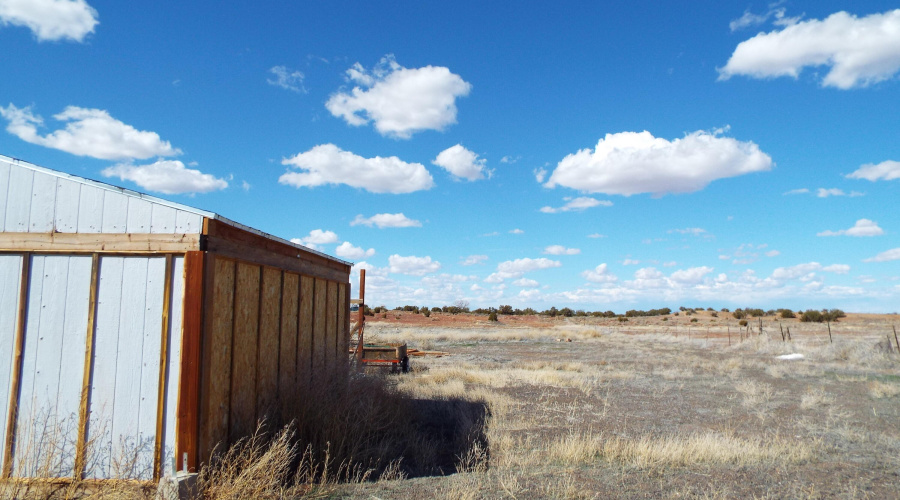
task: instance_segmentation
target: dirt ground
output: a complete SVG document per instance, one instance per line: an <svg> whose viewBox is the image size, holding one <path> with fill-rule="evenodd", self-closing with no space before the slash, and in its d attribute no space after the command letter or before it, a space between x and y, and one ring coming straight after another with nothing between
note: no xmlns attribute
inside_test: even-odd
<svg viewBox="0 0 900 500"><path fill-rule="evenodd" d="M434 314L429 318L411 313L388 312L386 317L366 321L367 341L406 342L413 348L449 352L449 356L413 358L411 374L385 375L398 390L422 400L461 401L483 405L485 417L456 458L455 474L405 478L401 467L377 482L341 486L335 493L340 497L357 498L900 498L900 361L891 325L900 325L897 315L853 315L829 326L768 318L752 319L746 327L726 313L639 318L557 318L501 316L499 322L488 322L486 316Z"/></svg>

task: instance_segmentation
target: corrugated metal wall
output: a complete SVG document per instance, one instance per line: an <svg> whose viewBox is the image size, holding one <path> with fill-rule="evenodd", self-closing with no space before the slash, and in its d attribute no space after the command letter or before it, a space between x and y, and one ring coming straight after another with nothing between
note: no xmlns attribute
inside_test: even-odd
<svg viewBox="0 0 900 500"><path fill-rule="evenodd" d="M124 233L185 234L195 234L201 232L203 219L201 215L130 195L62 177L0 161L0 232Z"/></svg>
<svg viewBox="0 0 900 500"><path fill-rule="evenodd" d="M165 382L161 467L171 471L173 454L183 287L183 257L171 257L169 297L165 296L166 256L97 256L96 302L92 331L89 326L93 260L92 255L30 255L23 351L20 379L12 475L16 477L72 477L75 465L80 433L86 434L84 476L152 479L157 428L161 351L164 334L168 348L163 378ZM21 255L0 254L0 353L0 401L5 415L10 405L9 389L15 368L13 363L23 259ZM85 378L85 352L92 343L91 377ZM89 410L86 430L81 419L83 404ZM83 383L90 379L90 389L83 400ZM169 314L165 331L162 323L166 306ZM6 441L6 418L0 436Z"/></svg>

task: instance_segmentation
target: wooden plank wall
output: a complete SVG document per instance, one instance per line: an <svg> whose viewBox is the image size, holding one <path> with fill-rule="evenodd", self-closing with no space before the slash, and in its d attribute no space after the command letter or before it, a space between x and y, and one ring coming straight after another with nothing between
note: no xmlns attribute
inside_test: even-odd
<svg viewBox="0 0 900 500"><path fill-rule="evenodd" d="M203 216L127 194L35 170L0 160L0 232L125 233L183 234L188 233L198 234L202 229Z"/></svg>
<svg viewBox="0 0 900 500"><path fill-rule="evenodd" d="M20 304L12 289L21 284L23 256L3 253L0 258L0 401L5 409L17 410L9 428L0 429L0 434L13 452L11 463L3 463L1 470L16 477L73 477L81 473L90 478L152 479L154 470L172 463L175 443L174 420L180 350L179 341L182 320L183 256L28 255L29 269L25 290L22 362L18 371L12 365L9 334L18 328ZM10 382L14 374L18 375L18 399L10 401ZM156 434L160 434L160 462L155 464ZM169 346L165 356L160 355L163 334ZM165 325L163 311L168 301L170 311ZM162 414L158 414L159 401L163 402Z"/></svg>
<svg viewBox="0 0 900 500"><path fill-rule="evenodd" d="M301 275L293 272L209 253L207 259L205 332L202 359L200 415L200 460L205 462L214 451L219 452L230 444L254 431L259 420L276 415L287 416L311 382L323 377L345 375L348 365L346 344L349 332L344 299L349 296L349 284Z"/></svg>

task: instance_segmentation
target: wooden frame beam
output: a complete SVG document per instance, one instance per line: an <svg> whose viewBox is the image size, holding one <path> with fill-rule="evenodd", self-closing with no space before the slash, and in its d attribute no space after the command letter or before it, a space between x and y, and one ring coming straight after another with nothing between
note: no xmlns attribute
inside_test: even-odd
<svg viewBox="0 0 900 500"><path fill-rule="evenodd" d="M161 334L157 408L156 431L154 450L153 479L159 479L161 474L163 427L165 419L166 386L168 363L169 338L172 279L173 255L168 253L165 257L165 271Z"/></svg>
<svg viewBox="0 0 900 500"><path fill-rule="evenodd" d="M6 426L6 437L4 445L3 468L0 477L4 479L11 477L14 451L19 395L21 391L21 375L23 360L28 295L30 276L31 253L25 252L22 256L22 269L19 294L18 313L15 342L13 367L9 396L9 405Z"/></svg>
<svg viewBox="0 0 900 500"><path fill-rule="evenodd" d="M93 372L93 368L96 314L100 268L100 255L95 252L92 256L91 280L90 285L88 318L86 332L82 390L79 411L79 422L74 471L74 479L82 479L84 475L87 433L89 421L90 396Z"/></svg>
<svg viewBox="0 0 900 500"><path fill-rule="evenodd" d="M204 308L206 265L215 259L207 258L205 251L190 251L185 254L184 263L184 287L183 314L181 338L181 358L180 363L175 436L175 459L178 471L184 469L183 456L187 456L187 467L190 472L197 472L198 465L200 421L199 416L202 336L204 321Z"/></svg>
<svg viewBox="0 0 900 500"><path fill-rule="evenodd" d="M201 234L149 234L127 233L122 234L100 233L21 233L2 232L0 236L0 251L53 253L57 252L74 253L114 252L119 253L179 253L200 249Z"/></svg>

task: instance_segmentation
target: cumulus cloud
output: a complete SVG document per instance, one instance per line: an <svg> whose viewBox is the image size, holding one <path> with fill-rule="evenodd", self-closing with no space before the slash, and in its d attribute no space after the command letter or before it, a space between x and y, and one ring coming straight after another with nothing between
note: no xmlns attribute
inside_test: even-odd
<svg viewBox="0 0 900 500"><path fill-rule="evenodd" d="M291 239L291 242L302 245L315 250L321 250L321 245L337 243L339 239L337 234L328 230L324 231L320 229L315 229L310 231L309 235L302 238L295 238ZM357 265L365 264L364 262Z"/></svg>
<svg viewBox="0 0 900 500"><path fill-rule="evenodd" d="M854 226L850 228L836 231L828 230L817 233L817 236L842 236L842 235L859 237L878 236L883 235L884 231L874 221L867 219L861 219L856 222Z"/></svg>
<svg viewBox="0 0 900 500"><path fill-rule="evenodd" d="M335 252L338 257L354 260L357 260L370 257L375 254L375 250L372 248L365 250L363 248L354 246L350 243L345 241L340 245L336 247Z"/></svg>
<svg viewBox="0 0 900 500"><path fill-rule="evenodd" d="M635 260L628 258L626 258L626 259L622 261L622 265L628 266L629 265L636 265L640 263L640 261L639 260Z"/></svg>
<svg viewBox="0 0 900 500"><path fill-rule="evenodd" d="M843 264L834 264L825 267L821 270L828 272L831 272L837 274L847 274L850 270L850 266Z"/></svg>
<svg viewBox="0 0 900 500"><path fill-rule="evenodd" d="M782 194L785 195L791 195L802 194L806 194L810 192L808 188L799 188L797 189L792 189Z"/></svg>
<svg viewBox="0 0 900 500"><path fill-rule="evenodd" d="M599 206L612 206L613 202L606 200L600 200L590 197L580 197L574 198L568 197L563 200L568 202L561 207L556 208L548 206L543 207L539 210L544 213L554 213L574 211L582 211L588 208Z"/></svg>
<svg viewBox="0 0 900 500"><path fill-rule="evenodd" d="M592 270L587 270L582 272L580 275L590 282L599 283L611 283L618 280L617 276L616 276L609 271L606 263L602 263Z"/></svg>
<svg viewBox="0 0 900 500"><path fill-rule="evenodd" d="M485 169L486 160L478 158L477 154L467 149L460 144L458 144L439 153L432 163L445 169L457 179L465 179L469 181L473 181L492 176L492 171Z"/></svg>
<svg viewBox="0 0 900 500"><path fill-rule="evenodd" d="M551 255L574 255L579 254L582 250L575 248L567 248L561 245L550 245L545 248L543 253Z"/></svg>
<svg viewBox="0 0 900 500"><path fill-rule="evenodd" d="M440 262L432 261L430 256L423 257L411 256L402 256L395 254L389 257L389 268L392 273L404 274L418 276L422 276L426 274L438 271L441 267Z"/></svg>
<svg viewBox="0 0 900 500"><path fill-rule="evenodd" d="M0 2L0 24L7 25L23 26L31 30L39 41L52 41L65 39L80 42L89 34L94 32L95 26L99 24L97 11L84 0L5 0Z"/></svg>
<svg viewBox="0 0 900 500"><path fill-rule="evenodd" d="M675 282L681 284L696 284L702 282L704 277L713 271L713 268L706 266L699 267L690 268L673 272L669 277Z"/></svg>
<svg viewBox="0 0 900 500"><path fill-rule="evenodd" d="M43 136L38 133L38 127L43 126L43 118L33 114L30 107L20 109L11 104L5 108L0 108L0 115L8 121L7 131L25 141L34 144L67 152L76 155L108 160L145 159L156 156L169 156L181 154L180 150L172 147L169 142L161 140L159 135L154 132L137 130L133 127L111 117L107 111L69 106L60 113L53 116L56 121L66 122L66 126Z"/></svg>
<svg viewBox="0 0 900 500"><path fill-rule="evenodd" d="M594 233L587 235L588 238L592 238L595 239L599 238L603 238L607 237L607 236L600 233Z"/></svg>
<svg viewBox="0 0 900 500"><path fill-rule="evenodd" d="M342 150L333 144L322 144L314 147L308 151L283 160L281 164L293 166L300 171L289 171L280 176L279 183L296 187L314 187L326 184L345 184L349 186L364 189L374 193L388 193L399 194L431 189L434 185L433 178L421 163L406 163L395 156L385 158L381 157L367 158Z"/></svg>
<svg viewBox="0 0 900 500"><path fill-rule="evenodd" d="M354 220L350 222L350 226L363 225L371 227L374 226L381 228L421 227L422 225L420 221L408 218L402 213L391 214L389 213L380 213L367 218L359 214Z"/></svg>
<svg viewBox="0 0 900 500"><path fill-rule="evenodd" d="M275 78L267 78L267 83L288 90L299 93L307 93L307 90L304 88L303 83L305 77L302 72L295 70L291 70L284 66L273 66L269 71Z"/></svg>
<svg viewBox="0 0 900 500"><path fill-rule="evenodd" d="M511 234L524 234L524 231L518 228L516 228L509 231L507 231Z"/></svg>
<svg viewBox="0 0 900 500"><path fill-rule="evenodd" d="M880 253L873 257L869 258L863 260L863 262L885 262L889 261L900 260L900 248L894 248Z"/></svg>
<svg viewBox="0 0 900 500"><path fill-rule="evenodd" d="M702 131L693 132L680 139L668 140L654 137L649 131L608 134L598 142L595 150L583 149L562 159L544 186L551 188L559 185L582 191L626 195L649 193L659 196L669 193L686 193L701 190L714 180L770 170L774 162L752 142L742 142L721 135L721 131L708 132Z"/></svg>
<svg viewBox="0 0 900 500"><path fill-rule="evenodd" d="M877 164L867 164L863 166L845 177L855 179L864 179L874 182L878 180L891 180L900 179L900 162L888 160Z"/></svg>
<svg viewBox="0 0 900 500"><path fill-rule="evenodd" d="M829 70L822 80L822 85L842 89L867 86L893 77L900 69L900 9L878 14L873 14L860 18L846 12L838 12L822 20L810 20L797 22L779 30L760 34L739 44L725 66L719 70L719 80L725 80L734 75L743 75L755 78L771 78L785 76L796 78L805 67L828 66Z"/></svg>
<svg viewBox="0 0 900 500"><path fill-rule="evenodd" d="M460 264L464 266L468 266L480 264L488 260L489 257L486 255L470 255L463 260Z"/></svg>
<svg viewBox="0 0 900 500"><path fill-rule="evenodd" d="M522 258L498 263L497 271L489 276L484 281L490 283L500 283L507 279L513 279L520 278L525 273L543 269L561 267L561 262L545 258L532 259L530 258Z"/></svg>
<svg viewBox="0 0 900 500"><path fill-rule="evenodd" d="M524 288L534 288L540 286L539 282L535 280L527 278L521 278L514 281L513 285Z"/></svg>
<svg viewBox="0 0 900 500"><path fill-rule="evenodd" d="M472 86L445 67L432 66L410 69L400 66L391 54L383 58L377 66L370 71L357 63L347 70L348 79L357 85L349 93L341 91L331 95L325 106L333 116L343 118L349 125L360 126L373 121L377 131L383 135L398 138L407 139L417 132L425 130L442 130L449 125L456 123L457 112L456 99L468 95Z"/></svg>
<svg viewBox="0 0 900 500"><path fill-rule="evenodd" d="M187 168L180 160L159 160L152 164L146 165L135 165L128 163L118 164L102 170L101 174L106 177L117 177L122 181L128 180L147 190L167 194L180 194L203 193L224 189L228 187L227 182L210 174L203 173L199 170Z"/></svg>
<svg viewBox="0 0 900 500"><path fill-rule="evenodd" d="M792 266L776 268L769 277L770 281L781 282L788 280L794 280L798 279L802 281L811 281L815 276L815 272L822 269L821 263L816 262L810 262Z"/></svg>

